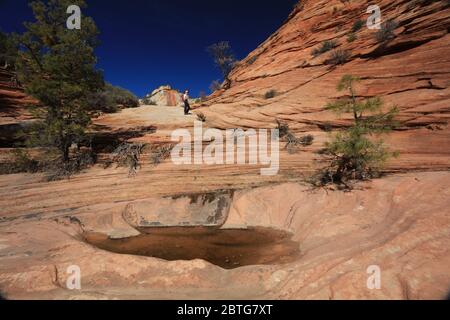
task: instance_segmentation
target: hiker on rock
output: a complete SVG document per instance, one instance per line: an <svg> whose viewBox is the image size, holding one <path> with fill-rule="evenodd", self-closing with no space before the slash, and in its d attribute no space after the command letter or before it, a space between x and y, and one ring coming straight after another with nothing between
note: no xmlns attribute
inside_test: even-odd
<svg viewBox="0 0 450 320"><path fill-rule="evenodd" d="M189 92L190 91L186 90L185 93L184 93L182 98L184 103L184 114L187 115L188 115L190 110L189 99Z"/></svg>

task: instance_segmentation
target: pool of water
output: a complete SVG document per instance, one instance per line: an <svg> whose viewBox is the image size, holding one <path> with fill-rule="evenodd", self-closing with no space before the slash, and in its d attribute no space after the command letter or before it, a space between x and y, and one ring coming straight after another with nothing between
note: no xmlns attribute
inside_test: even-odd
<svg viewBox="0 0 450 320"><path fill-rule="evenodd" d="M265 265L289 263L299 258L299 244L291 239L292 235L286 232L269 228L229 229L221 229L205 227L159 227L157 228L140 228L141 235L122 239L110 239L106 235L98 233L85 233L84 238L87 242L101 249L116 253L137 255L160 258L168 261L202 259L226 269L231 269L249 265Z"/></svg>

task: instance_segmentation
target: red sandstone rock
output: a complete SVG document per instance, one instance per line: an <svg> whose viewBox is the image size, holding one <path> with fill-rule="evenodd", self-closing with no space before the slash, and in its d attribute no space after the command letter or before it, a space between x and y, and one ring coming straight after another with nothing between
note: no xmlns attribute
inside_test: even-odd
<svg viewBox="0 0 450 320"><path fill-rule="evenodd" d="M23 88L17 86L16 84L12 83L12 78L14 74L0 67L0 125L8 125L17 124L22 121L30 120L32 117L26 107L31 104L37 104L37 101L25 94Z"/></svg>
<svg viewBox="0 0 450 320"><path fill-rule="evenodd" d="M450 174L449 83L449 8L441 1L411 9L407 0L383 1L379 2L384 17L396 19L400 24L396 31L397 37L382 51L374 39L374 31L363 28L353 43L347 43L346 36L357 18L365 19L368 2L302 1L281 28L245 59L231 74L231 88L214 94L200 109L207 117L206 126L222 128L247 127L274 127L276 118L286 121L295 132L314 134L314 144L293 155L282 149L279 176L261 177L258 166L174 166L169 160L155 168L144 155L142 168L135 178L128 178L125 168L104 168L97 166L65 181L45 182L40 174L0 175L0 291L9 298L54 299L137 299L194 298L215 299L443 299L450 289L450 223L449 206ZM254 266L225 270L201 260L168 262L156 258L117 254L101 250L84 242L82 231L96 232L105 237L118 238L137 235L140 217L155 222L162 218L151 209L175 195L216 192L223 189L236 190L222 228L272 227L292 232L301 252L299 260L284 265ZM357 90L362 97L381 95L387 105L398 104L403 128L386 138L388 144L402 155L389 163L388 170L403 173L361 184L352 192L313 190L302 184L302 177L316 169L317 152L330 137L320 127L326 123L338 128L349 124L349 119L341 119L322 109L326 102L339 96L334 87L341 76L348 72L364 79ZM169 143L172 129L183 127L192 130L193 117L183 117L181 108L161 113L149 106L100 117L94 122L113 131L153 125L158 129L132 140L153 143ZM340 47L352 51L350 62L332 69L323 63L328 54L313 58L310 52L326 39L339 39ZM79 265L82 273L82 291L68 291L65 286L67 266ZM367 267L378 265L382 273L381 290L367 289ZM184 220L192 218L192 205L180 199L175 213ZM264 99L264 94L273 88L280 93L272 99ZM138 209L131 218L124 214L131 205Z"/></svg>
<svg viewBox="0 0 450 320"><path fill-rule="evenodd" d="M360 97L380 96L384 101L386 107L397 105L400 111L398 118L402 123L402 130L394 132L390 138L395 148L401 148L402 157L407 154L410 162L415 156L411 154L419 151L421 160L417 167L427 167L440 157L446 158L444 167L448 167L449 149L441 146L449 145L450 91L450 8L446 1L437 1L427 5L400 0L379 2L383 21L393 19L398 22L395 39L383 46L375 40L376 30L370 30L364 26L356 34L357 40L347 43L347 36L351 31L353 23L360 18L365 22L369 15L365 12L371 1L344 2L337 1L301 1L283 26L243 60L230 74L231 89L219 91L198 109L206 115L208 125L221 128L247 127L258 128L276 127L275 118L287 122L292 130L298 132L309 132L316 136L323 126L341 127L349 124L350 117L339 117L323 108L326 103L342 95L336 91L336 84L345 73L359 76L362 80L357 90ZM310 53L325 40L336 40L339 44L338 48L352 52L349 61L343 65L333 67L325 64L330 52L314 57ZM276 90L277 94L273 99L265 99L263 95L270 90ZM419 128L440 128L442 132L417 130ZM402 158L402 166L413 170L414 165L410 168ZM425 148L418 150L419 144Z"/></svg>
<svg viewBox="0 0 450 320"><path fill-rule="evenodd" d="M238 192L235 197L224 228L233 227L269 226L292 232L300 247L301 255L297 261L288 264L268 266L251 266L230 270L224 270L201 260L169 262L154 258L115 254L97 249L81 241L81 227L101 231L101 224L118 225L125 203L98 204L90 207L74 208L69 214L78 217L80 222L66 218L70 211L61 212L53 211L28 217L24 215L3 221L0 225L0 287L6 296L13 299L27 298L72 299L130 298L135 299L177 298L230 299L256 298L263 299L443 299L450 289L450 218L448 210L450 195L450 174L446 172L433 172L402 175L374 181L351 193L340 192L312 191L296 182ZM66 290L67 266L77 264L82 271L81 291ZM374 264L381 268L381 290L370 290L367 286L367 268Z"/></svg>

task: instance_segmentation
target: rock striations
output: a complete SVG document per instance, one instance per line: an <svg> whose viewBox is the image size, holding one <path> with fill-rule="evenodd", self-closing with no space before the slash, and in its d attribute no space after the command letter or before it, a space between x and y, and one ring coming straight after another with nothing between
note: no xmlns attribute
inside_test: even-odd
<svg viewBox="0 0 450 320"><path fill-rule="evenodd" d="M39 174L0 175L0 296L14 299L174 299L445 299L450 291L450 128L450 8L447 1L378 0L383 24L390 20L382 35L367 27L369 1L304 0L297 5L282 27L237 65L230 75L229 88L215 93L195 107L205 115L205 126L219 128L274 128L277 119L287 122L295 134L313 134L315 142L294 155L281 150L279 175L261 177L258 166L239 165L177 166L168 160L155 167L144 154L142 167L135 177L129 179L126 168L96 166L68 180L48 182ZM328 129L346 127L350 119L337 116L323 109L326 103L341 96L335 85L344 74L352 74L363 79L357 89L359 97L381 96L387 106L398 105L402 126L386 138L387 144L400 152L400 157L389 163L388 170L401 173L359 184L352 192L313 189L301 177L314 170L318 151L329 137ZM121 238L137 236L144 227L165 225L194 227L205 223L213 234L218 228L275 228L291 234L301 254L292 262L269 265L253 265L227 270L202 260L168 261L146 256L119 254L103 250L84 241L86 232L120 245ZM114 135L126 134L128 140L158 144L169 144L172 131L178 127L193 131L194 116L184 116L181 108L143 106L96 118L93 125ZM81 290L67 290L68 267L75 265L81 269ZM6 114L2 103L0 125L25 121L15 106ZM0 85L0 96L13 104L26 98L22 92ZM164 105L176 105L178 100L166 97L171 88L153 92ZM374 268L381 272L380 287L373 288L368 281ZM311 54L326 42L331 51ZM340 64L333 64L332 54L337 55ZM177 242L178 250L185 244Z"/></svg>

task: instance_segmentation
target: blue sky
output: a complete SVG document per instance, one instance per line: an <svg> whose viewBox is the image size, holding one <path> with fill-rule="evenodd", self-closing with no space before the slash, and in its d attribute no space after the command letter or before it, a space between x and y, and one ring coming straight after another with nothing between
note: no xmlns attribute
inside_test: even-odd
<svg viewBox="0 0 450 320"><path fill-rule="evenodd" d="M131 0L125 1L87 0L88 8L81 13L93 17L100 31L100 45L97 49L98 67L104 71L105 79L113 84L129 89L140 97L161 85L169 84L180 90L190 89L193 97L201 91L209 92L208 86L213 80L221 78L220 72L214 65L205 48L211 44L221 41L229 41L237 58L242 59L281 26L297 1L293 0L229 0L225 1L209 0ZM7 32L22 32L22 22L32 20L32 15L26 0L0 0L0 30Z"/></svg>

